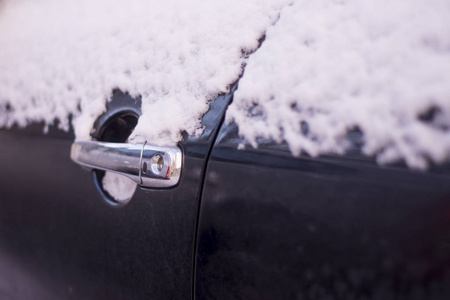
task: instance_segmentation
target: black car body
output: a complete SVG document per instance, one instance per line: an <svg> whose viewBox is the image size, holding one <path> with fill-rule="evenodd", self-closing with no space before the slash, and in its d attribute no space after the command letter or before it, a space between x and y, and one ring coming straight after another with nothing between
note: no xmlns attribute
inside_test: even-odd
<svg viewBox="0 0 450 300"><path fill-rule="evenodd" d="M128 204L117 208L104 201L93 181L91 173L69 160L73 133L63 133L52 127L46 135L38 123L23 129L1 129L0 234L0 299L397 299L448 299L450 295L450 170L448 166L435 167L425 172L411 170L401 164L381 166L361 152L357 133L353 138L354 147L344 155L323 155L314 159L305 154L294 158L285 145L261 141L259 147L239 150L237 145L242 143L235 124L225 124L223 117L233 93L216 98L203 120L205 131L201 137L185 136L179 144L184 154L183 168L179 184L171 189L138 189ZM129 103L136 109L140 101L125 102L118 99L114 109L130 110Z"/></svg>

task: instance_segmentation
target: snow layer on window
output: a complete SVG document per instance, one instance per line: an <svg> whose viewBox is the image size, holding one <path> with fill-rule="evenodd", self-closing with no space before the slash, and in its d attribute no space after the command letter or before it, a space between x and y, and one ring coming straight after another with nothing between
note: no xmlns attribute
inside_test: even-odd
<svg viewBox="0 0 450 300"><path fill-rule="evenodd" d="M403 159L410 167L425 168L430 162L439 163L449 160L450 152L450 2L446 0L362 0L358 1L342 0L299 0L283 10L276 25L268 29L266 38L260 49L251 55L233 102L227 114L228 122L234 120L239 127L239 133L255 146L258 137L287 143L293 153L297 155L303 151L315 156L321 153L332 152L343 153L349 144L347 138L348 132L357 129L364 133L364 153L376 156L379 162L384 163Z"/></svg>
<svg viewBox="0 0 450 300"><path fill-rule="evenodd" d="M184 130L193 135L201 131L200 117L208 110L208 102L220 93L227 92L230 84L237 80L242 71L246 53L253 51L258 47L258 42L268 26L275 22L281 9L288 1L272 0L231 0L227 1L177 0L160 1L144 0L87 0L83 1L51 0L9 0L0 2L0 126L8 127L15 123L22 127L32 122L44 121L48 126L57 119L61 128L67 129L69 125L69 114L73 116L76 139L88 139L94 121L105 109L105 102L110 99L113 89L119 89L134 96L142 96L142 115L134 132L134 140L147 140L152 143L172 143L180 139L180 131Z"/></svg>

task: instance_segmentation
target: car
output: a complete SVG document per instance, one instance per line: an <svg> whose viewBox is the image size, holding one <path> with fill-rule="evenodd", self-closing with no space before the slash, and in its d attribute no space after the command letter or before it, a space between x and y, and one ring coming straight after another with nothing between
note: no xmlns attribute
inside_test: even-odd
<svg viewBox="0 0 450 300"><path fill-rule="evenodd" d="M251 72L254 66L267 67L250 61L276 33L269 33L247 41L247 28L238 28L236 36L224 34L218 39L226 45L235 39L255 52L239 48L237 61L198 54L205 50L195 44L180 50L205 60L192 60L202 66L192 81L167 81L164 72L172 70L160 59L173 54L159 46L183 39L165 39L175 33L172 10L158 9L170 26L151 28L152 32L169 31L148 40L130 39L124 48L101 44L101 35L85 36L89 28L79 34L81 46L87 41L114 51L123 55L141 47L140 42L156 39L156 70L164 70L151 78L159 96L190 95L179 91L179 86L193 88L202 78L213 86L215 78L210 74L224 68L227 81L224 88L201 105L201 122L194 118L189 129L172 132L162 125L194 113L187 106L167 107L161 101L158 108L165 114L152 112L149 99L137 89L121 89L109 75L98 79L95 72L120 60L114 56L95 59L98 48L90 47L88 51L71 53L86 64L69 64L70 70L93 72L80 79L88 96L99 82L111 99L96 97L68 103L49 97L54 91L75 99L76 86L65 86L66 72L45 86L32 106L25 106L14 124L14 114L22 103L19 96L29 95L21 76L16 76L21 84L9 84L16 66L0 56L0 62L9 67L0 77L0 86L14 87L0 92L0 214L0 299L445 299L450 299L450 166L447 160L433 159L431 148L448 156L443 140L427 138L428 144L417 151L428 164L414 164L417 160L380 161L376 151L367 154L365 129L354 126L345 131L346 148L336 152L299 149L289 139L245 134L243 123L228 116L249 91L247 79L267 87L266 76L279 77L286 83L297 82L294 77L267 72L263 78ZM269 108L280 106L264 91L252 89L259 96L243 104L246 120L260 121ZM439 132L438 137L448 137L448 128L433 121L446 113L445 109L426 106L417 121ZM151 68L148 63L144 69L129 55L125 72L119 72L118 85L129 87ZM165 137L172 134L179 140L173 144L135 137L140 123L151 124L138 130L160 128ZM115 28L117 24L132 24L118 12L114 18L104 14L104 24L114 23L114 38L137 32L134 26ZM258 20L261 11L250 5L235 11L231 16L242 21ZM213 25L228 32L218 15L199 14L194 7L188 12L196 14L195 22L214 19ZM59 3L48 8L54 18L47 18L56 32L65 36L56 24L71 27L59 19ZM365 119L367 111L348 106L336 116ZM315 144L324 136L310 136L308 122L297 122L299 134ZM37 82L49 74L20 65L19 70ZM39 40L56 42L43 45L52 51L65 50L52 36L39 36ZM24 2L16 4L35 17L36 4ZM271 25L284 17L275 10L263 21ZM304 109L310 117L334 106ZM104 11L102 2L86 24L95 26L96 14ZM388 87L404 87L402 79L394 78ZM17 103L1 102L4 94L19 99ZM289 64L281 62L270 66L288 71ZM313 49L315 40L309 38L300 44ZM60 62L70 61L66 54L50 58ZM301 112L298 103L287 103L293 112ZM76 19L78 10L70 10L64 17ZM332 3L347 16L342 1ZM275 84L274 92L294 91ZM54 115L65 115L67 109L71 114L52 123ZM14 63L23 57L10 50ZM392 119L376 119L382 124L392 124ZM198 35L208 42L215 35L204 35ZM396 133L398 128L385 126L386 131ZM387 107L390 116L396 112L397 107ZM252 20L237 12L251 12ZM18 47L16 51L28 54L29 49ZM409 112L417 106L399 106ZM128 66L138 65L138 75ZM434 64L438 72L446 64ZM177 65L188 56L175 58ZM272 104L259 102L265 96ZM280 126L279 131L286 133L289 128ZM230 4L213 4L226 9ZM140 17L150 12L137 10ZM325 126L321 134L333 129ZM122 9L133 7L124 2ZM6 31L0 22L0 33ZM297 50L283 45L286 50ZM158 119L149 121L149 115Z"/></svg>
<svg viewBox="0 0 450 300"><path fill-rule="evenodd" d="M28 299L97 298L214 299L229 299L372 298L381 297L445 299L449 292L449 214L450 181L448 165L425 172L412 171L403 165L380 166L371 158L364 155L356 148L345 155L325 155L315 158L305 155L295 158L285 146L263 141L257 149L238 150L237 145L242 142L235 124L223 124L223 115L232 97L232 93L215 99L203 121L206 129L201 137L186 136L179 144L183 154L182 171L177 185L168 189L140 188L126 205L115 205L99 186L99 179L70 160L73 135L51 127L47 135L41 134L42 124L1 131L1 196L0 222L2 298ZM106 114L110 121L137 110L124 104L129 95L116 92Z"/></svg>

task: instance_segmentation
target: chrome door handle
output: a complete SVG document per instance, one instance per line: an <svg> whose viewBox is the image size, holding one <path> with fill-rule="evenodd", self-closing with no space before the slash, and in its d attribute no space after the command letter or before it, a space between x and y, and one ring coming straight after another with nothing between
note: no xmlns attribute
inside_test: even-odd
<svg viewBox="0 0 450 300"><path fill-rule="evenodd" d="M143 187L168 188L176 185L180 179L182 164L182 152L180 148L175 146L167 147L152 146L147 144L112 143L91 141L79 141L73 143L71 149L71 159L78 164L94 169L99 169L114 172L128 177L139 185Z"/></svg>

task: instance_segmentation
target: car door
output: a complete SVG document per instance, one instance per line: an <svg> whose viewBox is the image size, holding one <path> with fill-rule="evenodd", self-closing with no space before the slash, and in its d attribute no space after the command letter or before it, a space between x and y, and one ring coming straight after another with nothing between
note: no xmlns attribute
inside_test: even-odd
<svg viewBox="0 0 450 300"><path fill-rule="evenodd" d="M242 143L235 124L223 124L211 154L207 169L201 204L196 265L196 299L450 299L450 170L448 164L425 171L414 171L401 165L380 166L371 158L361 154L361 135L356 132L351 135L353 146L346 155L323 155L315 159L307 156L293 157L286 146L260 140L257 150L250 146L238 151L238 145Z"/></svg>
<svg viewBox="0 0 450 300"><path fill-rule="evenodd" d="M223 95L212 102L209 112L203 116L204 131L200 137L185 136L179 144L183 154L181 175L177 186L165 189L152 188L138 189L127 205L111 205L99 183L91 171L76 164L70 159L73 131L65 133L52 126L45 135L40 124L31 125L24 129L14 128L0 130L0 165L0 298L5 299L189 299L192 293L193 253L197 212L207 157L218 127L231 96ZM86 124L95 128L94 137L100 126L122 113L139 115L140 101L116 91L106 113L94 124ZM119 127L109 133L108 141L114 141L115 135L123 133Z"/></svg>

